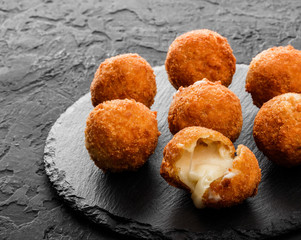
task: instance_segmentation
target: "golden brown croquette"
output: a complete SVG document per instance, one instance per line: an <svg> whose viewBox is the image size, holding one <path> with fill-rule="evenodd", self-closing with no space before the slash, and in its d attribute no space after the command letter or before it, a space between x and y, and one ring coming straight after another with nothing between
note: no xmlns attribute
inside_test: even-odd
<svg viewBox="0 0 301 240"><path fill-rule="evenodd" d="M160 133L158 130L156 117L157 113L151 111L144 105L132 99L132 100L125 99L123 100L117 100L107 101L100 104L92 110L87 119L85 133L85 144L91 158L99 168L104 171L119 172L127 170L135 170L142 166L153 152L155 150Z"/></svg>
<svg viewBox="0 0 301 240"><path fill-rule="evenodd" d="M222 84L226 86L230 85L236 68L236 59L233 54L230 46L226 38L213 31L205 29L201 29L188 32L176 38L170 46L166 57L165 65L170 83L177 89L181 86L186 87L201 79L206 78L213 82L217 81L221 81Z"/></svg>
<svg viewBox="0 0 301 240"><path fill-rule="evenodd" d="M149 107L153 104L157 89L156 84L155 76L152 68L147 61L137 54L123 54L105 60L98 68L90 87L91 95L91 100L94 107L103 102L108 100L119 99L134 99L139 102L140 102Z"/></svg>
<svg viewBox="0 0 301 240"><path fill-rule="evenodd" d="M274 47L266 50L260 53L251 61L246 79L246 88L247 92L251 93L254 105L260 108L264 103L276 96L285 93L292 92L301 93L301 51L289 45L285 47Z"/></svg>
<svg viewBox="0 0 301 240"><path fill-rule="evenodd" d="M272 161L283 166L290 167L301 164L301 94L295 93L287 93L275 97L263 104L263 105L257 114L254 122L253 133L254 139L259 149Z"/></svg>
<svg viewBox="0 0 301 240"><path fill-rule="evenodd" d="M221 82L212 82L206 79L203 79L186 88L181 87L174 96L169 110L168 119L169 127L172 134L174 134L186 127L193 126L200 126L212 129L220 132L233 141L234 141L239 137L243 123L242 112L239 98L234 93L224 86L219 83Z"/></svg>

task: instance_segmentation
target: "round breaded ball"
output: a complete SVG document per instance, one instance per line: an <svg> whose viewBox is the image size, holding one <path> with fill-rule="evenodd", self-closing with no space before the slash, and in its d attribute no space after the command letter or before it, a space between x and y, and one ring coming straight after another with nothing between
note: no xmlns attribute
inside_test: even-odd
<svg viewBox="0 0 301 240"><path fill-rule="evenodd" d="M91 158L98 167L104 171L119 172L127 170L135 170L142 166L153 152L155 150L160 133L158 130L156 117L157 113L150 111L144 104L131 100L126 99L122 100L117 100L107 101L99 105L92 110L87 119L85 133L85 144Z"/></svg>
<svg viewBox="0 0 301 240"><path fill-rule="evenodd" d="M206 79L203 79L186 88L180 87L178 91L175 94L169 110L168 117L169 128L172 134L174 134L186 127L193 126L200 126L212 129L220 132L233 141L235 141L239 136L242 128L243 120L241 107L239 98L231 91L219 82L212 82Z"/></svg>
<svg viewBox="0 0 301 240"><path fill-rule="evenodd" d="M90 87L91 95L91 100L94 107L103 102L108 100L119 99L134 99L139 102L140 102L149 107L153 104L157 89L156 84L155 76L152 68L147 61L137 54L123 54L105 60L99 67L96 72Z"/></svg>
<svg viewBox="0 0 301 240"><path fill-rule="evenodd" d="M188 127L177 133L166 146L163 153L164 157L161 165L160 174L170 185L187 190L191 193L192 200L197 208L211 207L214 208L228 207L240 203L249 197L256 195L261 178L261 171L255 156L245 145L238 145L236 157L235 154L235 149L231 141L219 132L209 129L201 127Z"/></svg>
<svg viewBox="0 0 301 240"><path fill-rule="evenodd" d="M213 82L217 81L221 81L222 84L226 86L230 85L236 68L236 59L233 54L230 46L226 38L213 31L204 29L188 32L176 38L170 46L166 57L165 65L170 83L177 89L181 86L186 87L201 79L206 78Z"/></svg>
<svg viewBox="0 0 301 240"><path fill-rule="evenodd" d="M263 105L257 114L254 122L253 133L254 139L258 147L269 159L277 164L288 167L296 166L301 164L301 94L293 93L287 93L275 97L263 104Z"/></svg>
<svg viewBox="0 0 301 240"><path fill-rule="evenodd" d="M260 53L251 61L246 79L246 91L251 93L254 105L260 108L263 104L274 97L285 93L292 92L301 93L301 51L289 45L285 47L274 47L266 50Z"/></svg>

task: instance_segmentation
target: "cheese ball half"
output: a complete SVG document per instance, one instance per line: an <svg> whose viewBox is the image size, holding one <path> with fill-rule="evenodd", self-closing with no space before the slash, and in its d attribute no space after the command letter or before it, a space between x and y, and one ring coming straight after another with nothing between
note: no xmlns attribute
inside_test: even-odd
<svg viewBox="0 0 301 240"><path fill-rule="evenodd" d="M174 134L186 127L193 126L200 126L212 129L220 132L233 141L235 141L239 136L242 128L243 120L241 107L239 98L231 91L219 82L212 82L206 79L203 79L186 88L181 87L174 96L169 111L168 118L169 128L172 134Z"/></svg>
<svg viewBox="0 0 301 240"><path fill-rule="evenodd" d="M127 170L135 170L142 166L147 160L148 158L155 150L160 133L158 130L156 117L157 113L150 111L144 104L131 100L125 99L123 100L117 100L107 101L99 105L92 110L87 119L85 133L85 144L91 158L98 167L104 171L119 172Z"/></svg>
<svg viewBox="0 0 301 240"><path fill-rule="evenodd" d="M288 167L299 165L301 165L301 94L293 93L287 93L275 97L263 104L263 105L257 114L254 121L253 133L254 139L258 147L269 159L277 164Z"/></svg>
<svg viewBox="0 0 301 240"><path fill-rule="evenodd" d="M186 87L201 79L206 78L213 82L217 81L221 81L222 84L226 86L230 85L236 69L236 59L232 52L232 50L226 38L213 31L205 29L201 29L188 32L176 38L170 46L167 55L165 63L166 71L167 71L170 83L177 89L181 86Z"/></svg>
<svg viewBox="0 0 301 240"><path fill-rule="evenodd" d="M235 149L230 139L218 132L210 129L199 127L189 127L179 131L166 146L163 153L164 157L161 166L160 174L170 185L190 191L194 205L198 208L210 207L214 208L229 207L240 203L249 197L256 196L259 183L261 179L261 171L255 156L245 145L239 145L237 149L237 156L235 156Z"/></svg>
<svg viewBox="0 0 301 240"><path fill-rule="evenodd" d="M103 102L108 100L119 99L134 99L139 102L140 102L149 107L153 104L157 89L156 84L155 76L152 68L147 61L137 54L123 54L105 60L99 67L96 72L90 87L91 95L91 100L94 107Z"/></svg>
<svg viewBox="0 0 301 240"><path fill-rule="evenodd" d="M301 93L301 51L289 45L285 47L274 47L266 50L260 53L251 61L246 79L246 91L251 93L254 105L260 108L263 104L274 97L285 93L292 92Z"/></svg>

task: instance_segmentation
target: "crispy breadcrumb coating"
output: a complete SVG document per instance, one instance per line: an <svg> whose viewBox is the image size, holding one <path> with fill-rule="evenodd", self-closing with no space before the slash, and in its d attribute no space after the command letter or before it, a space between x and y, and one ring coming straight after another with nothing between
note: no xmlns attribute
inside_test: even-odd
<svg viewBox="0 0 301 240"><path fill-rule="evenodd" d="M258 147L269 159L277 164L288 167L290 167L301 164L301 94L295 93L287 93L275 97L263 104L263 105L257 114L254 122L253 133L254 139Z"/></svg>
<svg viewBox="0 0 301 240"><path fill-rule="evenodd" d="M212 129L220 132L233 141L234 141L239 137L243 123L242 112L239 98L234 93L224 86L219 83L221 82L212 82L206 79L203 79L186 88L181 87L174 96L169 111L168 118L169 128L172 134L174 134L186 127L193 126L200 126Z"/></svg>
<svg viewBox="0 0 301 240"><path fill-rule="evenodd" d="M119 172L127 170L135 170L140 167L146 162L148 158L155 150L160 133L158 130L156 117L158 113L150 111L144 104L131 100L125 99L123 100L117 100L107 101L99 105L92 110L87 119L85 133L85 144L91 158L99 168L105 171Z"/></svg>
<svg viewBox="0 0 301 240"><path fill-rule="evenodd" d="M251 61L246 79L246 91L251 93L254 105L260 108L264 103L276 96L285 93L292 92L301 93L301 51L289 45L285 47L274 47L266 50L260 53Z"/></svg>
<svg viewBox="0 0 301 240"><path fill-rule="evenodd" d="M221 81L222 84L226 86L230 85L236 69L236 59L233 54L230 46L226 38L213 31L205 29L201 29L188 32L176 38L170 46L167 55L165 63L166 71L167 71L170 83L177 89L181 86L186 87L201 79L206 78L213 82L217 81Z"/></svg>
<svg viewBox="0 0 301 240"><path fill-rule="evenodd" d="M156 84L155 76L152 68L147 61L137 54L123 54L105 60L99 67L96 72L90 88L91 94L91 100L94 107L103 102L108 100L119 99L134 99L139 102L140 102L149 107L153 104L157 89Z"/></svg>

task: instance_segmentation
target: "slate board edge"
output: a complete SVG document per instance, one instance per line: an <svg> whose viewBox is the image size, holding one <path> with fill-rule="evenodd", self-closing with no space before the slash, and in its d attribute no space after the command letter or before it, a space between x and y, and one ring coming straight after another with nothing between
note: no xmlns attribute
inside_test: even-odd
<svg viewBox="0 0 301 240"><path fill-rule="evenodd" d="M286 229L275 229L272 221L268 228L264 229L254 229L248 230L232 228L221 231L210 231L205 233L188 231L184 229L164 229L156 228L151 225L115 215L98 206L93 206L93 207L83 204L81 199L73 194L73 190L70 184L66 181L64 171L59 171L52 160L55 156L55 140L53 132L55 132L55 128L60 125L60 121L64 115L68 113L74 105L80 103L90 92L79 98L79 99L63 113L61 115L52 126L47 137L44 150L44 157L45 171L58 194L69 206L95 223L99 224L108 229L119 234L142 239L173 239L177 238L184 239L236 239L259 239L278 236L287 233L301 229L300 222L295 219L299 217L300 214L292 215L290 220L292 228ZM154 70L162 68L162 66L154 67ZM243 64L237 64L241 65L247 66Z"/></svg>

